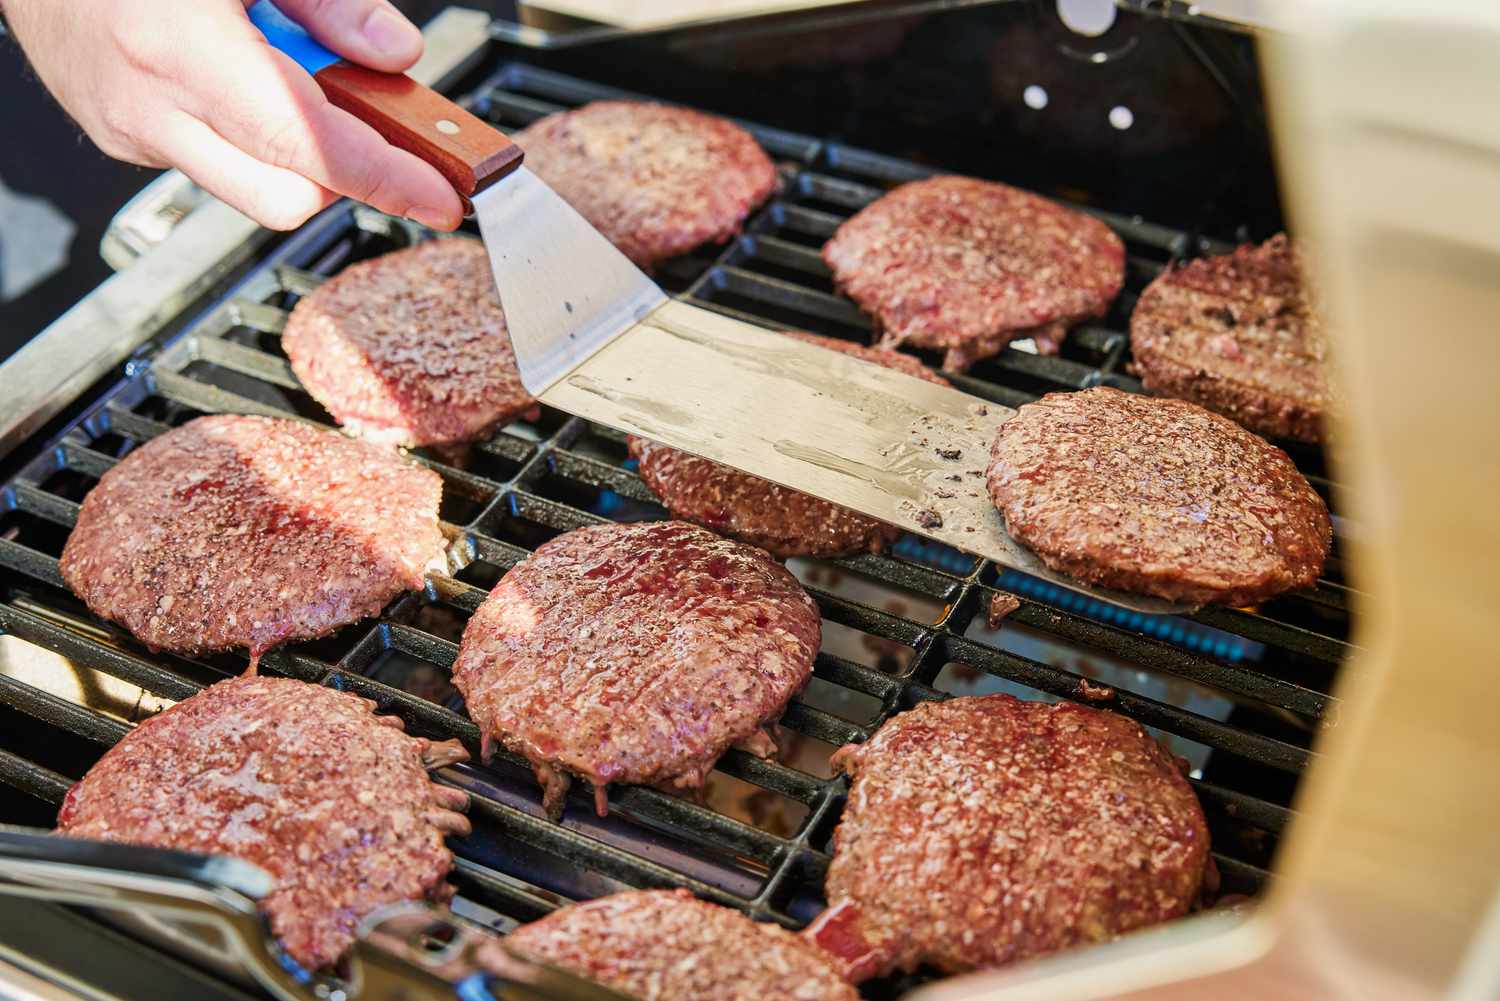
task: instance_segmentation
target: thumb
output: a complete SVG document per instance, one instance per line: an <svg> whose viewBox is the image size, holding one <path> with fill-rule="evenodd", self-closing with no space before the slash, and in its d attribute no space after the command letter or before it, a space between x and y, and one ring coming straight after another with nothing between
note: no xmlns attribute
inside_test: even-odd
<svg viewBox="0 0 1500 1001"><path fill-rule="evenodd" d="M318 41L349 61L374 69L399 73L415 63L422 53L423 41L420 31L387 0L276 0L278 6L288 17L302 26Z"/></svg>

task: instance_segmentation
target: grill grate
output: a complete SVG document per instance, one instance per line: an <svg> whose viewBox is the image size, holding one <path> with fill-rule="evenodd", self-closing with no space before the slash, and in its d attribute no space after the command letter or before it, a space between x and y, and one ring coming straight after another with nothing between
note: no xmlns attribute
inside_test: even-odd
<svg viewBox="0 0 1500 1001"><path fill-rule="evenodd" d="M514 757L446 769L442 778L471 792L474 834L457 843L458 911L503 930L572 900L632 886L682 886L763 919L800 927L822 906L821 884L847 784L826 772L827 754L920 700L1001 688L1034 697L1078 698L1085 678L1114 686L1110 707L1158 730L1194 765L1193 782L1208 815L1226 891L1253 893L1263 884L1315 733L1337 717L1329 685L1348 647L1348 594L1337 557L1317 589L1247 610L1208 609L1182 619L1119 611L909 536L890 555L792 564L821 605L826 635L812 684L785 714L791 750L783 764L732 751L718 764L704 804L646 788L613 788L608 819L594 817L586 790L575 790L561 825L544 819L530 770ZM174 701L245 665L238 655L195 660L149 652L122 631L92 618L63 588L56 561L88 486L134 445L204 412L237 412L329 418L299 387L278 346L287 308L344 265L423 238L420 229L342 204L307 225L157 354L131 362L123 379L4 489L0 519L0 562L9 572L0 618L0 779L25 795L0 798L0 820L47 818L70 784L141 714L130 691ZM443 478L452 552L462 570L394 603L380 619L263 658L262 670L357 691L402 716L417 735L459 738L477 753L479 735L447 679L464 622L497 577L548 537L605 518L661 517L663 512L626 462L623 435L548 410L536 424L516 424L475 447L464 470L419 453ZM676 295L747 320L869 341L869 323L834 293L816 250L841 220L892 184L927 174L926 168L841 145L750 125L782 167L783 190L728 247L675 259L659 278ZM1049 390L1105 384L1139 391L1129 374L1125 320L1142 286L1174 258L1227 249L1227 245L1136 219L1100 213L1127 241L1128 288L1106 320L1073 332L1057 358L1012 349L952 380L967 392L1013 407ZM560 108L620 93L520 64L509 64L471 97L474 110L508 129ZM984 628L984 608L1000 584L1025 599L998 635ZM1293 447L1293 456L1326 497L1329 487L1318 450ZM868 985L871 997L893 996L911 983L907 978Z"/></svg>

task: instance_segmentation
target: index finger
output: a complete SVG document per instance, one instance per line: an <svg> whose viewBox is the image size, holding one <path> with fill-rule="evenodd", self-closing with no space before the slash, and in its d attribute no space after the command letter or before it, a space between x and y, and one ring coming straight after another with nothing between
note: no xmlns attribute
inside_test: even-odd
<svg viewBox="0 0 1500 1001"><path fill-rule="evenodd" d="M197 50L214 54L202 57L182 75L193 81L189 110L212 125L221 136L260 161L296 172L326 188L367 203L384 212L413 219L438 229L453 229L462 221L462 203L450 183L434 168L411 153L392 146L371 127L328 102L316 82L295 62L270 46L246 20L236 43Z"/></svg>

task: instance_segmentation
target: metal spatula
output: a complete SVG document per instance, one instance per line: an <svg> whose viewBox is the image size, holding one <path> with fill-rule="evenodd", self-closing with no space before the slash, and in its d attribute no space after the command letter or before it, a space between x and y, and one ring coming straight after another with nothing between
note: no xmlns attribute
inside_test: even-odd
<svg viewBox="0 0 1500 1001"><path fill-rule="evenodd" d="M408 77L380 73L342 62L264 0L249 10L268 40L312 73L332 103L357 115L395 144L422 157L444 174L472 207L489 253L522 379L532 393L551 407L698 454L1114 604L1149 612L1181 611L1183 605L1091 588L1047 570L1036 556L1009 537L985 487L984 470L996 429L1014 410L671 299L541 180L522 165L523 152L495 128Z"/></svg>

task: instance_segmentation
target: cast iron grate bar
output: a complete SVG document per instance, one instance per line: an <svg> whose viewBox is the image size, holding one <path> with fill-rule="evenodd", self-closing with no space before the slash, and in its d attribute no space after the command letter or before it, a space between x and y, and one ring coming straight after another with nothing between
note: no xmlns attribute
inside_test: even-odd
<svg viewBox="0 0 1500 1001"><path fill-rule="evenodd" d="M48 803L60 804L72 784L71 780L52 770L36 764L19 755L0 749L0 781L32 797Z"/></svg>

